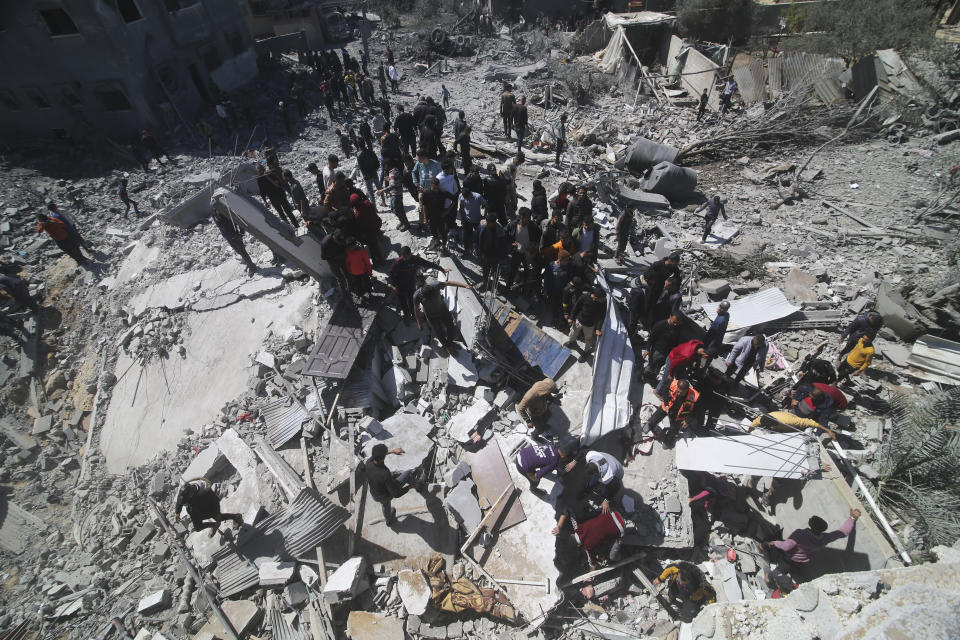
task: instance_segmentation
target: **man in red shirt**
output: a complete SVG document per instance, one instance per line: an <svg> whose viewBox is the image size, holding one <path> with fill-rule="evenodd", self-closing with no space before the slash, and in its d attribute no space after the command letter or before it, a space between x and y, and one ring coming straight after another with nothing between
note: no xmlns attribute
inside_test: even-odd
<svg viewBox="0 0 960 640"><path fill-rule="evenodd" d="M661 398L669 382L680 377L688 377L690 365L696 364L700 359L709 357L706 349L700 340L691 340L682 343L673 348L669 353L666 360L666 367L663 375L655 390L656 394Z"/></svg>
<svg viewBox="0 0 960 640"><path fill-rule="evenodd" d="M62 251L71 257L80 265L85 265L90 261L81 251L78 240L75 234L71 234L63 221L57 218L50 217L38 212L37 217L38 222L37 229L38 233L46 231Z"/></svg>

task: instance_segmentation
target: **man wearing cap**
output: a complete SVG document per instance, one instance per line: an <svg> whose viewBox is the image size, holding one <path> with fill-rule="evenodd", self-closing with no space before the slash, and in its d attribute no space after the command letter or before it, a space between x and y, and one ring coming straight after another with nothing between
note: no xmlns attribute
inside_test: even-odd
<svg viewBox="0 0 960 640"><path fill-rule="evenodd" d="M386 456L390 454L400 455L404 453L403 448L389 449L382 442L373 446L370 457L363 466L371 496L374 500L380 503L385 523L392 528L396 522L396 510L392 507L391 503L394 498L399 498L406 494L411 487L417 487L420 482L419 476L421 471L419 467L401 472L392 472L385 463Z"/></svg>
<svg viewBox="0 0 960 640"><path fill-rule="evenodd" d="M606 315L606 295L601 286L595 285L592 290L581 295L574 305L569 319L572 320L572 327L565 346L570 347L574 346L581 335L584 339L584 352L585 356L592 353L596 338L601 335L600 327Z"/></svg>

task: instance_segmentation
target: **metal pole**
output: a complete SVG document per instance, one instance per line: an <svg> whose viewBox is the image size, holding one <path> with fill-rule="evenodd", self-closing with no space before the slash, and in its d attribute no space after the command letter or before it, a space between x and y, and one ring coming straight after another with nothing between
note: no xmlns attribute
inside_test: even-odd
<svg viewBox="0 0 960 640"><path fill-rule="evenodd" d="M230 621L219 606L215 599L207 589L205 582L188 558L181 547L180 541L174 533L161 509L153 498L147 496L147 499L155 511L158 521L172 540L174 549L185 567L199 589L205 596L211 608L225 630L229 640L240 640Z"/></svg>

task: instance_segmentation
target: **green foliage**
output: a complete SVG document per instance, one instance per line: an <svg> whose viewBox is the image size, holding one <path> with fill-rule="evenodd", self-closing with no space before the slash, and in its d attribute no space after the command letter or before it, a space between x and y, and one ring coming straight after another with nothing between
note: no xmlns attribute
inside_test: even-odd
<svg viewBox="0 0 960 640"><path fill-rule="evenodd" d="M892 399L892 426L886 434L877 457L881 479L876 496L880 503L911 519L927 547L942 544L950 545L960 537L960 432L956 429L960 422L960 390L954 389L948 392L916 400L900 395Z"/></svg>
<svg viewBox="0 0 960 640"><path fill-rule="evenodd" d="M904 2L900 0L832 0L815 4L809 10L803 24L805 35L794 43L800 49L832 56L839 56L848 64L852 64L879 49L891 48L900 50L912 47L926 47L931 44L935 28L935 12L933 8L920 2Z"/></svg>
<svg viewBox="0 0 960 640"><path fill-rule="evenodd" d="M750 36L753 18L753 0L680 0L677 7L677 18L681 33L694 39L715 42L726 42L731 38L738 41Z"/></svg>
<svg viewBox="0 0 960 640"><path fill-rule="evenodd" d="M398 10L395 6L385 3L378 8L378 12L381 18L383 25L387 28L398 28L400 25L400 15Z"/></svg>
<svg viewBox="0 0 960 640"><path fill-rule="evenodd" d="M809 12L809 8L798 4L793 4L785 10L784 19L786 26L786 30L791 33L803 32Z"/></svg>

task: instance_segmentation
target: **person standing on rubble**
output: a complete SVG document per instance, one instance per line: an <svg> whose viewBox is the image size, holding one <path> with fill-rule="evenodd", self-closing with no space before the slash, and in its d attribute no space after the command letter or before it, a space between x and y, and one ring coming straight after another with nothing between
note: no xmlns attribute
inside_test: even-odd
<svg viewBox="0 0 960 640"><path fill-rule="evenodd" d="M511 217L515 215L518 207L518 196L516 180L520 165L524 164L525 158L523 152L518 150L517 154L505 162L500 173L506 181L507 188L506 209L506 214Z"/></svg>
<svg viewBox="0 0 960 640"><path fill-rule="evenodd" d="M374 263L380 266L384 259L380 244L382 221L372 203L366 197L359 193L351 193L350 198L350 204L353 209L359 238L368 248Z"/></svg>
<svg viewBox="0 0 960 640"><path fill-rule="evenodd" d="M697 116L696 121L699 122L704 114L709 100L708 89L704 88L701 95L699 99L699 104Z"/></svg>
<svg viewBox="0 0 960 640"><path fill-rule="evenodd" d="M417 132L417 124L413 114L406 112L403 105L397 105L398 114L394 122L394 128L401 138L403 150L413 156L416 154Z"/></svg>
<svg viewBox="0 0 960 640"><path fill-rule="evenodd" d="M428 151L422 148L417 151L418 162L414 166L412 170L412 175L414 182L418 188L418 195L419 233L423 234L426 228L427 218L423 201L423 194L430 190L432 182L442 170L442 166L437 160L430 158Z"/></svg>
<svg viewBox="0 0 960 640"><path fill-rule="evenodd" d="M732 98L734 94L738 89L737 83L732 76L731 76L726 83L721 98L721 107L720 109L721 113L725 113L732 107Z"/></svg>
<svg viewBox="0 0 960 640"><path fill-rule="evenodd" d="M478 243L479 228L484 216L486 205L486 201L483 196L464 187L458 198L460 215L462 220L463 242L463 258L473 259L476 255L475 247Z"/></svg>
<svg viewBox="0 0 960 640"><path fill-rule="evenodd" d="M125 219L127 217L131 208L131 206L139 219L141 216L137 203L129 197L128 188L128 178L121 178L120 183L120 187L118 191L118 196L125 206L124 215Z"/></svg>
<svg viewBox="0 0 960 640"><path fill-rule="evenodd" d="M643 353L643 357L646 358L645 376L648 380L656 381L656 377L671 350L681 343L683 334L682 314L675 312L665 319L657 323L651 328L647 342L647 348Z"/></svg>
<svg viewBox="0 0 960 640"><path fill-rule="evenodd" d="M583 357L585 359L592 354L595 342L602 332L601 327L605 317L607 304L606 294L601 286L595 285L591 291L580 296L567 319L572 325L568 338L564 345L569 348L575 346L578 339L582 334L585 343Z"/></svg>
<svg viewBox="0 0 960 640"><path fill-rule="evenodd" d="M532 430L531 435L537 436L546 430L549 426L546 422L548 411L548 402L551 394L557 390L557 385L552 378L546 377L532 385L516 406L517 412L525 422L528 428Z"/></svg>
<svg viewBox="0 0 960 640"><path fill-rule="evenodd" d="M244 230L232 220L226 205L220 203L218 198L214 198L212 202L211 217L223 237L230 246L238 255L246 266L248 276L253 276L257 271L257 267L247 252L242 236Z"/></svg>
<svg viewBox="0 0 960 640"><path fill-rule="evenodd" d="M341 291L349 291L346 270L346 239L342 230L334 228L328 217L325 221L329 231L320 242L321 258L326 261Z"/></svg>
<svg viewBox="0 0 960 640"><path fill-rule="evenodd" d="M46 232L62 251L72 258L80 265L85 265L89 263L89 259L82 253L79 242L76 235L70 233L66 224L60 219L48 216L38 212L37 217L38 222L37 229L37 233Z"/></svg>
<svg viewBox="0 0 960 640"><path fill-rule="evenodd" d="M467 289L472 289L470 285L449 280L441 282L429 277L424 285L417 290L413 297L414 313L419 329L423 330L425 320L442 346L451 352L458 348L456 341L461 337L460 332L448 308L441 291L446 287L459 287Z"/></svg>
<svg viewBox="0 0 960 640"><path fill-rule="evenodd" d="M346 177L342 171L337 171L333 180L324 197L323 205L330 210L338 212L342 209L346 209L349 204L349 193L345 185Z"/></svg>
<svg viewBox="0 0 960 640"><path fill-rule="evenodd" d="M847 379L851 374L859 376L864 374L871 362L875 352L875 347L872 346L873 340L869 334L865 334L860 339L837 369L837 383L841 382Z"/></svg>
<svg viewBox="0 0 960 640"><path fill-rule="evenodd" d="M47 215L52 218L59 220L63 222L69 235L74 238L79 245L81 247L89 253L93 254L93 247L80 232L71 217L59 211L58 206L53 202L47 202Z"/></svg>
<svg viewBox="0 0 960 640"><path fill-rule="evenodd" d="M666 318L673 313L682 311L682 292L679 278L675 276L670 276L666 281L660 294L657 298L646 301L647 309L646 326L651 327L661 320Z"/></svg>
<svg viewBox="0 0 960 640"><path fill-rule="evenodd" d="M433 177L430 183L430 187L421 194L421 202L426 220L429 224L433 240L432 244L443 254L446 254L447 228L447 208L446 203L452 196L441 190L439 178Z"/></svg>
<svg viewBox="0 0 960 640"><path fill-rule="evenodd" d="M391 454L400 455L405 453L402 448L388 449L386 445L380 442L372 447L371 456L363 465L363 469L372 498L381 505L385 524L392 529L396 522L396 510L391 503L393 499L402 497L412 488L418 488L420 484L420 476L423 470L419 467L401 472L392 472L385 462L386 456Z"/></svg>
<svg viewBox="0 0 960 640"><path fill-rule="evenodd" d="M705 209L704 222L704 227L701 244L705 244L714 224L721 214L726 221L728 218L725 211L725 207L719 195L715 195L714 197L703 204L694 212L697 213Z"/></svg>
<svg viewBox="0 0 960 640"><path fill-rule="evenodd" d="M839 353L836 364L840 366L844 356L852 350L863 336L867 335L874 341L879 330L883 328L884 322L882 315L872 309L866 313L860 314L848 325L841 335L838 344L845 344Z"/></svg>
<svg viewBox="0 0 960 640"><path fill-rule="evenodd" d="M235 513L221 513L220 498L213 489L210 481L205 478L201 478L185 482L178 492L174 509L175 513L175 521L180 522L181 514L184 505L196 531L211 528L209 535L210 539L217 533L221 522L231 519L238 529L243 525L242 515Z"/></svg>
<svg viewBox="0 0 960 640"><path fill-rule="evenodd" d="M513 124L517 138L517 150L518 154L522 154L522 147L524 138L527 131L528 121L528 109L526 103L526 96L520 96L517 104L515 105L513 113Z"/></svg>
<svg viewBox="0 0 960 640"><path fill-rule="evenodd" d="M287 190L293 200L295 206L300 212L302 218L306 218L309 213L309 202L300 182L294 178L292 172L288 170L284 170L282 174L286 185Z"/></svg>
<svg viewBox="0 0 960 640"><path fill-rule="evenodd" d="M406 216L403 201L404 179L404 174L401 163L394 160L392 164L388 165L388 173L386 177L386 185L375 193L382 197L387 192L390 197L390 208L397 218L399 222L398 230L405 233L409 228L409 222ZM387 160L388 163L392 161Z"/></svg>
<svg viewBox="0 0 960 640"><path fill-rule="evenodd" d="M563 293L571 279L570 254L564 250L560 250L556 260L548 265L544 271L543 282L543 287L551 313L552 320L556 323L563 313L562 307Z"/></svg>
<svg viewBox="0 0 960 640"><path fill-rule="evenodd" d="M555 148L555 165L560 168L560 159L562 154L565 149L567 142L567 136L566 127L567 115L566 113L562 113L559 120L554 126Z"/></svg>
<svg viewBox="0 0 960 640"><path fill-rule="evenodd" d="M573 276L568 283L563 288L560 295L560 312L555 317L554 324L555 328L564 333L570 330L570 324L569 319L577 300L582 296L586 286L584 280L578 276ZM562 250L557 259L559 261L563 253L570 254Z"/></svg>
<svg viewBox="0 0 960 640"><path fill-rule="evenodd" d="M657 261L650 265L644 273L643 277L647 287L647 300L657 300L662 292L666 281L671 276L675 276L680 277L679 266L681 256L680 252L674 252L665 258Z"/></svg>
<svg viewBox="0 0 960 640"><path fill-rule="evenodd" d="M615 230L617 246L614 258L616 263L621 266L624 262L624 256L625 250L633 230L634 224L635 205L629 203L625 208L621 210L615 224Z"/></svg>
<svg viewBox="0 0 960 640"><path fill-rule="evenodd" d="M281 218L295 228L299 225L293 213L293 209L286 197L286 191L281 180L277 179L277 174L273 171L268 173L263 165L257 164L257 184L264 206L268 207L268 200Z"/></svg>
<svg viewBox="0 0 960 640"><path fill-rule="evenodd" d="M471 140L472 128L465 125L461 132L454 138L454 146L459 148L461 156L461 163L465 173L469 173L472 169L471 146Z"/></svg>
<svg viewBox="0 0 960 640"><path fill-rule="evenodd" d="M372 205L376 200L377 190L382 187L379 177L380 161L371 146L364 146L360 151L357 157L357 166L360 171L363 178L367 194Z"/></svg>
<svg viewBox="0 0 960 640"><path fill-rule="evenodd" d="M417 282L420 269L431 268L448 274L449 270L444 269L437 263L426 260L419 256L414 256L409 246L404 246L400 251L400 255L390 268L388 276L391 286L398 296L399 304L399 310L405 321L413 320L415 316L413 298L417 288Z"/></svg>
<svg viewBox="0 0 960 640"><path fill-rule="evenodd" d="M487 211L494 216L500 225L504 227L507 223L506 212L506 203L508 195L508 186L507 181L497 170L494 164L490 163L487 167L488 176L483 180L483 194L487 201Z"/></svg>
<svg viewBox="0 0 960 640"><path fill-rule="evenodd" d="M387 74L388 72L388 78L391 84L391 89L394 94L398 93L399 89L400 75L397 70L393 63L391 62L388 67Z"/></svg>
<svg viewBox="0 0 960 640"><path fill-rule="evenodd" d="M502 264L509 254L509 241L506 231L490 208L488 199L488 206L486 219L481 225L478 244L478 251L482 274L478 291L484 291L489 287L495 287L499 279L498 272L494 269Z"/></svg>
<svg viewBox="0 0 960 640"><path fill-rule="evenodd" d="M524 283L530 280L531 271L539 275L539 252L540 228L531 222L531 211L525 207L521 207L517 218L508 226L507 231L511 246L511 258L503 295L509 295L519 271L523 269L524 275L520 285L520 294L524 292Z"/></svg>
<svg viewBox="0 0 960 640"><path fill-rule="evenodd" d="M515 97L508 84L504 84L504 90L501 95L500 100L500 112L504 125L504 135L509 139L513 126L514 108L516 105Z"/></svg>
<svg viewBox="0 0 960 640"><path fill-rule="evenodd" d="M444 84L441 84L441 95L443 107L444 109L449 108L451 93Z"/></svg>
<svg viewBox="0 0 960 640"><path fill-rule="evenodd" d="M740 383L745 377L751 368L755 370L759 389L760 385L760 375L766 365L766 358L768 350L768 344L763 333L752 336L748 335L739 339L726 359L726 375L729 376L738 371L734 377L734 383Z"/></svg>
<svg viewBox="0 0 960 640"><path fill-rule="evenodd" d="M565 218L565 222L568 228L572 232L581 226L584 220L593 220L593 204L591 200L588 196L584 187L577 188L575 197L570 200L567 206Z"/></svg>
<svg viewBox="0 0 960 640"><path fill-rule="evenodd" d="M729 323L730 315L729 311L730 307L730 302L726 300L719 302L715 317L703 338L703 343L711 358L718 353L723 346L723 340Z"/></svg>
<svg viewBox="0 0 960 640"><path fill-rule="evenodd" d="M371 288L372 265L369 253L360 242L349 237L346 242L345 267L348 279L350 293L362 299Z"/></svg>

